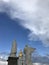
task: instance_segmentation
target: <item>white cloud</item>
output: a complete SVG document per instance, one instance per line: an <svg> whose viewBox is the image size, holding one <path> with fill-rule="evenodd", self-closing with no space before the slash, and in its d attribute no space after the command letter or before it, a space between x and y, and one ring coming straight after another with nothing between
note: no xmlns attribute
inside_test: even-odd
<svg viewBox="0 0 49 65"><path fill-rule="evenodd" d="M37 63L33 63L33 65L49 65L47 64Z"/></svg>
<svg viewBox="0 0 49 65"><path fill-rule="evenodd" d="M31 32L29 35L30 40L38 40L38 38L42 41L45 46L49 46L49 0L0 0L0 12L4 12L2 11L9 13L7 14L11 16L11 18L16 19L14 18L18 18L25 21L21 22L19 23L24 26L26 28L30 30Z"/></svg>
<svg viewBox="0 0 49 65"><path fill-rule="evenodd" d="M7 62L3 61L0 61L0 65L7 65Z"/></svg>
<svg viewBox="0 0 49 65"><path fill-rule="evenodd" d="M0 54L0 65L8 65L7 58L8 56L4 54Z"/></svg>
<svg viewBox="0 0 49 65"><path fill-rule="evenodd" d="M33 65L42 65L42 63L33 63Z"/></svg>

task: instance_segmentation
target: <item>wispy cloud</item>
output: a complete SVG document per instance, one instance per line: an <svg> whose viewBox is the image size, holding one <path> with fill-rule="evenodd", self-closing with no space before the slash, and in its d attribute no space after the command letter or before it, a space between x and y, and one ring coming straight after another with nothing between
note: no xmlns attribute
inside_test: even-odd
<svg viewBox="0 0 49 65"><path fill-rule="evenodd" d="M25 27L25 28L30 30L29 39L32 40L38 40L38 38L43 42L44 46L49 46L49 0L0 0L0 12L4 12L8 13L8 15L12 16L10 17L14 19L18 18L24 21L22 22L19 23Z"/></svg>

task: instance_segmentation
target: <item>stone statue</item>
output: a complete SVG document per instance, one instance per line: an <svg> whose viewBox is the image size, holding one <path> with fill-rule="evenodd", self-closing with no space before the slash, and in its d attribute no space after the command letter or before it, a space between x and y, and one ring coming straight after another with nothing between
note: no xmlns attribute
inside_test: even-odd
<svg viewBox="0 0 49 65"><path fill-rule="evenodd" d="M31 56L35 49L35 48L28 47L28 45L26 45L24 49L25 58L26 64L27 65L32 65Z"/></svg>

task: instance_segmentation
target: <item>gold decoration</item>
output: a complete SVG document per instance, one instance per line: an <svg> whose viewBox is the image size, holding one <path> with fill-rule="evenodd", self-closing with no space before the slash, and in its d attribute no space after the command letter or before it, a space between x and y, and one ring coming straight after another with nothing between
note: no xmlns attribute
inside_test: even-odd
<svg viewBox="0 0 49 65"><path fill-rule="evenodd" d="M22 50L21 52L20 50L19 57L22 57L23 55Z"/></svg>

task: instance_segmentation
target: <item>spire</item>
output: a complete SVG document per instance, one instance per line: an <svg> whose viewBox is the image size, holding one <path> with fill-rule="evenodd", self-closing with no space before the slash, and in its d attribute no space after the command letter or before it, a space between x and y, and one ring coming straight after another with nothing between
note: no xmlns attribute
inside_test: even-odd
<svg viewBox="0 0 49 65"><path fill-rule="evenodd" d="M10 57L16 57L17 48L16 45L16 40L14 40L12 45L11 54L10 52Z"/></svg>

